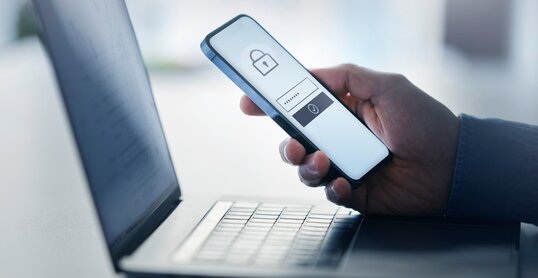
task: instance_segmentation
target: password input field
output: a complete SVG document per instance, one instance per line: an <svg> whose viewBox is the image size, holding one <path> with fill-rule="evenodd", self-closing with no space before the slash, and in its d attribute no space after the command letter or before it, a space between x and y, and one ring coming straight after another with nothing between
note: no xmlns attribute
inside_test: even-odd
<svg viewBox="0 0 538 278"><path fill-rule="evenodd" d="M319 88L309 79L305 78L300 82L283 95L276 100L281 106L283 108L288 112L290 111L314 92Z"/></svg>

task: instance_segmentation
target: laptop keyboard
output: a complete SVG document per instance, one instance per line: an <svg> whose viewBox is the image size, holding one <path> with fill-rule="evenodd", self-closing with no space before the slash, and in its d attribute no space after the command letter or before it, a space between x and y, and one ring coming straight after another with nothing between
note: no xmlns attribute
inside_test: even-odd
<svg viewBox="0 0 538 278"><path fill-rule="evenodd" d="M337 266L350 243L360 222L360 216L358 212L345 208L332 208L303 205L289 205L265 203L235 202L227 211L222 218L211 232L194 257L195 261L202 262L272 266L277 265L300 266Z"/></svg>

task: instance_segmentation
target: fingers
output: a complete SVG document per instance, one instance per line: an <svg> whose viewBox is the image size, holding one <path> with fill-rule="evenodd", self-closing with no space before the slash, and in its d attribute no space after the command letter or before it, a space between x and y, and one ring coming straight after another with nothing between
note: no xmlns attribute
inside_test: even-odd
<svg viewBox="0 0 538 278"><path fill-rule="evenodd" d="M292 138L288 138L281 143L279 147L282 159L287 163L299 166L299 177L302 182L309 186L319 186L324 185L322 181L329 171L330 165L330 161L326 155L321 151L317 151L309 155L306 155L306 150L298 141ZM325 192L328 200L336 204L354 208L362 212L366 211L366 183L359 186L356 190L352 190L350 183L345 179L340 177L326 184Z"/></svg>
<svg viewBox="0 0 538 278"><path fill-rule="evenodd" d="M305 184L309 186L318 186L323 185L322 182L323 177L328 173L330 166L330 161L328 157L321 151L317 151L307 156L306 157L299 166L298 172L300 180Z"/></svg>
<svg viewBox="0 0 538 278"><path fill-rule="evenodd" d="M248 97L249 96L243 95L240 100L240 108L242 112L248 115L255 116L262 116L266 114Z"/></svg>
<svg viewBox="0 0 538 278"><path fill-rule="evenodd" d="M302 182L309 186L318 186L322 185L321 181L328 172L330 167L330 160L323 152L317 151L311 154L307 155L304 146L294 139L290 138L283 141L279 147L281 157L283 161L289 164L299 166L298 173L299 171L299 177Z"/></svg>
<svg viewBox="0 0 538 278"><path fill-rule="evenodd" d="M352 199L352 192L351 187L348 181L341 177L340 177L328 183L325 189L326 196L328 200L338 205L350 206Z"/></svg>
<svg viewBox="0 0 538 278"><path fill-rule="evenodd" d="M304 160L306 155L306 151L304 147L296 140L292 138L288 138L281 143L279 147L281 157L284 162L294 165L298 165Z"/></svg>
<svg viewBox="0 0 538 278"><path fill-rule="evenodd" d="M345 64L331 68L312 70L312 73L324 83L336 94L340 96L343 96L349 92L352 95L362 100L368 100L375 96L379 92L378 87L385 74L377 72L350 64Z"/></svg>
<svg viewBox="0 0 538 278"><path fill-rule="evenodd" d="M346 179L340 177L330 182L329 182L325 188L325 191L327 199L335 204L353 208L358 210L364 213L366 212L367 189L367 185L365 184L360 185L356 190L352 190L350 184Z"/></svg>

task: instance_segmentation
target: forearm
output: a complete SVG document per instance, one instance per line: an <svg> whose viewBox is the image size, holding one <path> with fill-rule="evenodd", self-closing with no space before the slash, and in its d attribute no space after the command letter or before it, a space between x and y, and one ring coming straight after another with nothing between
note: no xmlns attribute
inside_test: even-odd
<svg viewBox="0 0 538 278"><path fill-rule="evenodd" d="M447 209L447 216L510 220L534 223L538 223L538 127L529 125L493 119L478 119L462 114L458 150L450 197Z"/></svg>

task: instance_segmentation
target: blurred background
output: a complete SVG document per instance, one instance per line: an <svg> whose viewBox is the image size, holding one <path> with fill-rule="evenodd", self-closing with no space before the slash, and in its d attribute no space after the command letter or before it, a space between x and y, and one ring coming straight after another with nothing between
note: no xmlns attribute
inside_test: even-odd
<svg viewBox="0 0 538 278"><path fill-rule="evenodd" d="M261 188L272 188L274 183L285 184L296 183L296 189L308 196L318 196L320 192L308 193L296 180L295 170L280 163L276 150L279 143L287 135L268 119L244 117L237 108L241 91L207 60L199 49L199 44L206 34L237 14L245 13L254 17L306 66L311 68L332 66L342 63L353 63L377 70L403 73L420 88L449 107L455 114L466 113L481 117L496 117L538 125L538 0L443 0L311 1L230 1L127 0L126 2L144 59L148 67L154 93L177 170L186 185L186 193L191 192L189 184L203 180L209 183L227 181L226 190L257 194ZM65 151L65 145L58 144L60 138L72 146L69 130L51 65L36 34L39 29L27 0L0 1L0 79L1 115L4 149L12 141L26 151L34 149L32 159L47 157L45 150L55 149L54 156L65 152L67 157L76 157L76 150ZM235 181L240 175L243 181L258 184L245 192L245 186ZM0 160L2 166L14 164L9 155ZM19 158L19 149L9 148L4 152ZM213 175L206 175L210 168ZM273 190L267 194L278 194Z"/></svg>
<svg viewBox="0 0 538 278"><path fill-rule="evenodd" d="M301 61L308 67L323 67L349 62L379 70L403 73L425 91L442 101L457 113L465 112L481 116L494 116L521 121L538 123L538 109L534 109L538 101L538 2L533 0L477 0L423 1L417 0L347 1L197 1L157 0L153 1L126 0L145 60L151 71L165 71L172 75L197 74L212 67L199 50L199 42L210 31L238 13L247 13L256 18ZM23 0L0 1L0 55L2 65L10 62L6 53L32 39L35 28L29 5Z"/></svg>
<svg viewBox="0 0 538 278"><path fill-rule="evenodd" d="M264 1L220 1L126 0L142 53L148 68L158 108L184 194L233 194L300 197L324 199L322 189L307 188L298 182L295 169L281 162L276 148L287 135L268 119L245 117L238 109L240 90L206 59L199 49L199 44L206 34L241 12L254 17L302 63L311 68L353 63L378 70L402 73L423 90L446 105L456 114L462 113L538 124L538 0L396 0L346 1L342 0ZM96 244L65 253L65 247L77 243L102 242L80 164L55 79L53 69L39 40L31 6L26 0L0 1L0 180L0 231L0 251L0 262L14 262L33 253L32 267L44 273L81 276L102 277L112 274L103 244ZM6 263L3 277L30 273L14 264ZM21 244L32 249L20 250ZM101 262L106 268L94 267Z"/></svg>

